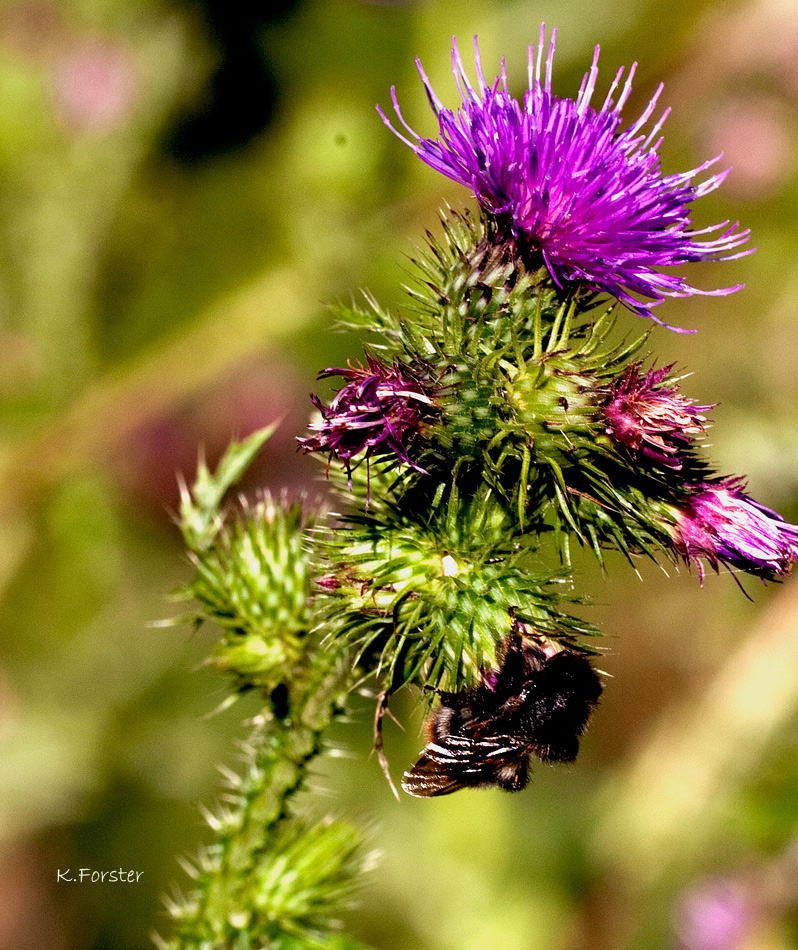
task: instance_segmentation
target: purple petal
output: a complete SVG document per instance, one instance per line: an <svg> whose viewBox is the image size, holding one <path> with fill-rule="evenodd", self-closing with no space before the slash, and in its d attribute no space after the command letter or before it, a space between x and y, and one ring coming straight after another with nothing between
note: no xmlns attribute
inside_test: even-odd
<svg viewBox="0 0 798 950"><path fill-rule="evenodd" d="M732 253L748 240L749 232L727 222L698 230L692 228L691 202L720 186L726 171L695 181L717 158L686 172L663 176L660 171L659 134L667 109L648 134L641 132L653 113L661 91L660 86L637 121L622 131L620 113L630 94L635 66L629 72L616 101L612 100L621 85L623 69L618 72L599 111L591 107L598 71L598 46L589 72L585 74L576 100L558 98L551 93L554 34L545 53L545 24L537 48L529 50L529 86L522 103L508 94L504 69L492 85L485 80L476 42L477 85L469 82L457 46L453 42L453 69L462 102L454 112L443 107L419 63L419 69L440 129L438 138L422 138L405 123L392 90L396 117L412 139L399 132L379 109L384 122L432 168L470 188L487 213L506 218L515 241L542 256L557 283L578 280L613 295L636 312L653 318L651 308L668 296L719 295L735 292L740 285L703 292L679 275L661 273L660 268L692 262L730 260L751 252L751 248Z"/></svg>

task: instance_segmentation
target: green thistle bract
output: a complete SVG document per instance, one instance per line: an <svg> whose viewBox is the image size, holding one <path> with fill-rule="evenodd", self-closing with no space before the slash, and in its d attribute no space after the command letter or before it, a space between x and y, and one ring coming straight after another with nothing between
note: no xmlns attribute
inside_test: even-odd
<svg viewBox="0 0 798 950"><path fill-rule="evenodd" d="M588 623L562 611L562 604L574 603L565 576L534 571L534 557L514 529L505 507L489 498L462 504L451 498L447 506L441 506L429 522L414 516L410 506L350 517L332 529L322 542L326 561L323 610L330 637L352 644L364 665L373 665L392 691L410 683L455 691L473 683L482 668L495 662L496 650L517 616L541 634L573 644L598 632Z"/></svg>

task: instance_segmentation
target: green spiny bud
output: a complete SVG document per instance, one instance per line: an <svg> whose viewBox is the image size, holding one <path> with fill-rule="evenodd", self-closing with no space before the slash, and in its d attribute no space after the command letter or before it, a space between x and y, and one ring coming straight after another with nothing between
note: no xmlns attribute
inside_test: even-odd
<svg viewBox="0 0 798 950"><path fill-rule="evenodd" d="M304 545L304 519L299 503L286 507L265 494L251 507L246 506L239 516L222 526L208 549L193 555L197 573L187 592L201 605L202 612L198 619L212 619L225 630L215 649L213 659L218 666L233 673L243 686L255 686L270 691L283 681L300 658L309 625L307 602L309 591L309 567Z"/></svg>
<svg viewBox="0 0 798 950"><path fill-rule="evenodd" d="M527 363L506 386L506 401L512 409L512 418L518 433L526 439L537 457L570 457L573 444L568 432L587 436L592 432L595 410L593 395L596 378L584 372L578 362L566 354L556 354L550 359Z"/></svg>
<svg viewBox="0 0 798 950"><path fill-rule="evenodd" d="M328 602L327 621L338 637L358 646L361 656L373 657L375 667L386 672L392 690L410 682L453 690L473 683L482 668L495 662L497 646L509 632L515 615L552 639L569 640L595 632L591 626L562 612L559 606L564 599L561 578L533 573L531 550L515 540L515 528L505 506L488 492L479 500L461 505L455 495L427 521L419 516L386 509L350 521L326 538L326 569L320 595Z"/></svg>

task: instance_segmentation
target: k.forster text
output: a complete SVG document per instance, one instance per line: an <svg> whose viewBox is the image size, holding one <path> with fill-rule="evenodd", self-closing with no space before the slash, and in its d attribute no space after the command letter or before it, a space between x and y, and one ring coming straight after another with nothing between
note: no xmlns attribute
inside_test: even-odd
<svg viewBox="0 0 798 950"><path fill-rule="evenodd" d="M144 872L141 871L127 870L121 868L113 870L97 870L85 868L57 870L57 882L100 883L137 883Z"/></svg>

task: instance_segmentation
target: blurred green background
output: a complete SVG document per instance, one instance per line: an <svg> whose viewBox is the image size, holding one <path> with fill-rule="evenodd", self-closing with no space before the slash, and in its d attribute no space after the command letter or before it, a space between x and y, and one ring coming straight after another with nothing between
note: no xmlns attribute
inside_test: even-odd
<svg viewBox="0 0 798 950"><path fill-rule="evenodd" d="M189 575L173 520L177 471L191 477L200 446L212 462L231 438L282 417L284 421L247 485L324 493L319 464L295 452L317 370L361 354L358 340L332 334L327 305L367 287L388 307L399 304L408 260L445 200L462 207L467 193L431 172L385 129L374 109L395 83L409 124L432 135L435 127L412 61L418 54L443 101L456 103L449 58L450 37L457 33L465 56L477 32L487 74L494 75L504 54L514 90L525 88L527 43L536 41L541 18L559 29L554 92L574 95L597 42L603 47L598 102L619 65L641 62L626 117L635 118L663 79L663 104L674 106L662 151L665 172L689 169L721 151L734 170L722 189L697 205L698 227L729 218L752 228L756 255L692 274L699 286L748 285L736 296L667 302L657 312L664 320L701 330L693 337L655 331L651 349L693 375L683 387L699 403L715 402L712 453L722 473L749 474L751 494L798 521L798 3L792 0L676 4L662 0L494 0L288 0L273 5L237 0L4 0L0 6L0 504L0 949L147 948L150 933L167 928L160 896L190 883L175 859L208 839L196 805L215 801L219 763L234 767L248 701L212 716L227 692L220 676L203 666L214 632L151 626L180 611L167 594ZM584 556L578 563L578 586L595 601L588 615L606 629L607 692L575 766L539 768L525 793L469 792L438 801L394 800L370 753L372 704L362 698L334 738L350 755L322 760L315 780L327 796L305 806L353 817L368 829L369 847L383 855L344 926L379 950L741 950L798 948L798 587L793 579L769 588L747 580L748 600L728 574L706 579L641 562L639 576L611 557L606 577ZM408 730L387 729L388 752L398 775L422 744L412 697L399 697L395 708ZM58 870L141 870L138 884L58 882Z"/></svg>

